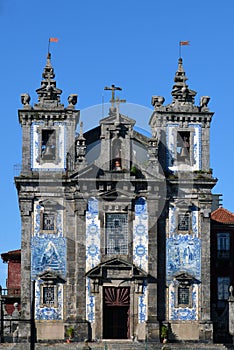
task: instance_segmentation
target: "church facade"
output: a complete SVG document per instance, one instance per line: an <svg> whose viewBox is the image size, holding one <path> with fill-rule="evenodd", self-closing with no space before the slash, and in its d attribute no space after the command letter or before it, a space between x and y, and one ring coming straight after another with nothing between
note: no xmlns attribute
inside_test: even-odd
<svg viewBox="0 0 234 350"><path fill-rule="evenodd" d="M213 114L208 108L209 96L202 96L199 105L195 105L195 91L189 89L181 57L179 60L172 91L172 102L166 105L162 96L152 96L153 111L149 121L152 135L146 136L136 130L134 116L129 117L120 113L119 106L120 101L115 95L118 86L105 87L112 92L109 114L99 121L99 126L84 133L81 122L78 135L76 129L80 121L80 111L76 109L77 94L70 94L66 108L60 101L61 90L57 87L49 53L42 76L41 87L37 89L38 102L31 106L29 94L21 94L22 107L19 111L19 121L22 127L22 171L15 179L22 222L21 266L21 310L22 320L19 325L19 338L28 338L30 327L28 321L33 313L38 340L49 339L64 339L68 328L73 327L75 339L133 339L159 341L162 327L166 325L170 339L182 340L211 341L213 337L213 325L211 320L210 249L210 218L212 199L211 191L216 182L210 169L210 125Z"/></svg>

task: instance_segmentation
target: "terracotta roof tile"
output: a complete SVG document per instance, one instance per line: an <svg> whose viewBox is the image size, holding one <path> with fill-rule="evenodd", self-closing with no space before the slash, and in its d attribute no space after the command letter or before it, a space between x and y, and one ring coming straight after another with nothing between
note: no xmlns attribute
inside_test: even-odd
<svg viewBox="0 0 234 350"><path fill-rule="evenodd" d="M219 222L225 224L234 224L234 214L229 211L228 210L221 207L215 210L215 211L211 213L211 219L217 222Z"/></svg>

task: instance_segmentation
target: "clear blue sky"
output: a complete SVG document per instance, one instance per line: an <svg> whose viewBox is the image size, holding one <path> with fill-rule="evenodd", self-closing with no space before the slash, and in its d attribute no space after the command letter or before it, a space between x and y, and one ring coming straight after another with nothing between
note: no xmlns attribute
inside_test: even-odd
<svg viewBox="0 0 234 350"><path fill-rule="evenodd" d="M45 65L49 37L58 37L60 42L51 44L52 62L56 74L57 86L63 90L62 101L66 106L69 93L78 93L79 97L77 108L84 109L101 103L103 94L106 103L111 96L102 90L105 85L116 84L124 89L119 95L129 102L152 108L150 104L152 94L166 97L166 103L170 103L174 75L177 68L178 54L178 41L189 40L191 45L182 48L183 63L188 79L189 87L197 92L196 105L201 95L211 95L210 109L215 112L211 132L211 166L214 170L214 174L219 180L214 192L223 194L223 206L234 213L233 190L232 182L234 170L232 150L234 142L233 130L234 126L233 94L234 62L233 27L234 0L221 1L197 0L193 2L168 0L161 1L151 0L120 0L116 1L102 0L72 0L68 1L58 0L42 0L38 1L26 0L0 0L1 80L1 139L1 165L0 182L1 214L0 253L20 248L20 218L16 191L14 185L14 164L21 164L21 128L18 122L17 111L21 107L20 93L28 92L31 96L31 104L37 102L36 90L40 85L42 72ZM0 284L5 285L5 264L0 263ZM142 128L149 120L137 120ZM84 126L89 125L84 113ZM93 124L98 125L98 119Z"/></svg>

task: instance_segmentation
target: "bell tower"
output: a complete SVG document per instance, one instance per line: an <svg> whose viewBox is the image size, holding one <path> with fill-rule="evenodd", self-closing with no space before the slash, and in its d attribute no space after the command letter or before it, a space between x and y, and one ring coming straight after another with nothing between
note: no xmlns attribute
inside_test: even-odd
<svg viewBox="0 0 234 350"><path fill-rule="evenodd" d="M159 141L158 148L158 157L166 178L168 199L163 213L159 221L161 239L165 241L165 260L161 258L161 263L165 268L166 289L163 284L159 285L159 294L166 299L165 311L161 310L159 317L169 323L173 336L182 340L212 340L212 328L210 304L210 218L212 198L211 191L217 181L212 176L210 165L210 125L213 114L209 109L208 105L210 98L202 95L199 106L195 105L196 92L189 88L183 65L182 58L179 58L178 65L171 94L172 102L164 106L164 96L152 96L152 103L154 110L149 123L153 134L157 135Z"/></svg>
<svg viewBox="0 0 234 350"><path fill-rule="evenodd" d="M75 160L75 132L79 117L79 110L74 109L78 99L76 94L71 94L68 98L68 104L66 108L60 101L61 91L56 85L54 69L51 63L51 53L48 54L42 77L41 86L36 90L38 97L38 102L31 106L29 93L20 95L23 108L18 111L19 121L22 127L22 167L20 175L15 178L21 216L22 233L21 238L21 295L22 317L25 321L20 322L19 337L26 340L30 331L29 320L34 316L37 330L37 339L64 339L64 324L66 317L64 303L67 275L67 249L71 249L67 243L66 218L66 207L65 190L67 182L67 158ZM31 307L32 303L35 309L32 317L31 313ZM41 324L42 320L47 321Z"/></svg>
<svg viewBox="0 0 234 350"><path fill-rule="evenodd" d="M66 154L69 152L74 158L75 147L74 136L79 117L79 111L75 110L75 106L77 102L77 94L71 94L68 98L69 105L65 108L60 101L61 90L56 87L55 75L54 70L51 64L51 54L48 52L47 61L42 76L41 87L36 90L38 97L38 103L35 103L33 108L29 105L30 97L28 94L21 94L21 101L23 105L23 109L19 110L19 121L22 127L23 137L22 169L22 173L26 174L32 171L65 171L66 167Z"/></svg>

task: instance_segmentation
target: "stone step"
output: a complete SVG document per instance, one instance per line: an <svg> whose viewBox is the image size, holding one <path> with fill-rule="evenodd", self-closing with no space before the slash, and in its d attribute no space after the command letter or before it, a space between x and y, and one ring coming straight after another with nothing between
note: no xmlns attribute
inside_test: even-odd
<svg viewBox="0 0 234 350"><path fill-rule="evenodd" d="M159 350L163 349L164 344L156 343L142 343L126 341L120 341L110 341L95 343L90 342L89 345L91 350ZM234 350L234 346L231 345L227 346L220 344L189 343L167 343L165 349L166 350L188 350L186 349L195 350L219 350L225 349ZM66 343L58 343L54 344L42 343L35 343L35 350L64 350L62 349L71 350L82 350L84 343L79 343L75 342L70 344ZM26 343L5 343L0 345L0 350L8 349L9 350L30 350L30 344Z"/></svg>

